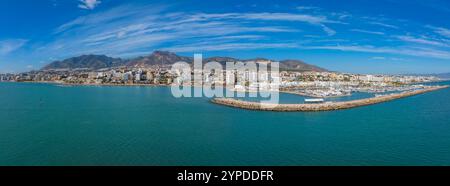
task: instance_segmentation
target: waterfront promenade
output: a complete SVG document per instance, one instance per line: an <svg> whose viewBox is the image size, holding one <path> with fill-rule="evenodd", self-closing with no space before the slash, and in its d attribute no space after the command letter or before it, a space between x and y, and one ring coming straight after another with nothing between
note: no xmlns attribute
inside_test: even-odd
<svg viewBox="0 0 450 186"><path fill-rule="evenodd" d="M370 105L389 101L401 98L429 92L446 88L450 86L434 86L418 90L402 92L402 93L393 94L363 99L348 101L340 102L336 102L316 104L276 104L278 105L271 104L267 104L256 102L252 102L239 100L231 98L215 98L210 101L216 104L239 108L243 109L254 110L268 111L289 112L307 112L328 111L346 109L357 107Z"/></svg>

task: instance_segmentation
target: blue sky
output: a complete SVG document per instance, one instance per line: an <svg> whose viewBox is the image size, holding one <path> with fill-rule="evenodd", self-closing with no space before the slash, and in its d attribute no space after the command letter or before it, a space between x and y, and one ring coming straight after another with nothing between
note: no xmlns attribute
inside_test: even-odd
<svg viewBox="0 0 450 186"><path fill-rule="evenodd" d="M3 0L0 9L0 72L20 72L38 69L52 61L84 54L104 54L115 57L129 58L150 53L155 50L167 50L191 57L194 53L202 53L206 56L228 56L240 58L264 57L277 60L286 59L300 59L336 71L358 73L437 73L450 72L450 2L445 0L403 0L361 0L353 1L347 0L251 1L215 1L189 0L183 1L101 0Z"/></svg>

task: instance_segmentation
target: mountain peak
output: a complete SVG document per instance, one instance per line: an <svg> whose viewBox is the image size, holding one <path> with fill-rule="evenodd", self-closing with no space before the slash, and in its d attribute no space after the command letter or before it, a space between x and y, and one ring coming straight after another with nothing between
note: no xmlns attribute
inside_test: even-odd
<svg viewBox="0 0 450 186"><path fill-rule="evenodd" d="M314 65L308 64L303 61L299 60L290 59L286 60L280 61L280 70L300 71L309 71L322 72L326 72L329 71L325 69Z"/></svg>
<svg viewBox="0 0 450 186"><path fill-rule="evenodd" d="M270 60L265 58L257 57L258 58L249 59L244 61L250 61L259 62L272 61Z"/></svg>
<svg viewBox="0 0 450 186"><path fill-rule="evenodd" d="M167 51L162 51L156 50L158 51L154 51L152 54L152 55L159 56L171 56L176 55L175 53Z"/></svg>
<svg viewBox="0 0 450 186"><path fill-rule="evenodd" d="M139 57L131 60L127 63L127 66L138 67L143 67L157 65L161 65L161 66L174 64L174 63L182 61L187 62L192 62L193 60L192 58L188 57L179 56L176 54L172 52L166 51L154 51L151 55L143 57Z"/></svg>

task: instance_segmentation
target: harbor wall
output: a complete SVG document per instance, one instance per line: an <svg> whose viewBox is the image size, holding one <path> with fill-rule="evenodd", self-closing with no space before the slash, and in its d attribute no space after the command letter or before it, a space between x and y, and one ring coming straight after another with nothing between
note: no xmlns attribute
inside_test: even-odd
<svg viewBox="0 0 450 186"><path fill-rule="evenodd" d="M268 104L256 102L252 102L239 100L231 98L215 98L211 100L212 103L238 108L252 110L270 111L285 112L309 112L326 111L346 109L357 107L370 105L389 101L397 99L411 96L425 93L446 88L450 86L434 86L414 91L408 91L400 93L369 98L349 101L315 104Z"/></svg>

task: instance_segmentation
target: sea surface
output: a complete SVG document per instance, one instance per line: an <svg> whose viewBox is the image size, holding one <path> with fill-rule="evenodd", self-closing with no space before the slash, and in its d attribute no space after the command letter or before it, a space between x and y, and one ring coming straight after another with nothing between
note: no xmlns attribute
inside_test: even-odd
<svg viewBox="0 0 450 186"><path fill-rule="evenodd" d="M62 86L51 84L25 83L0 83L0 165L450 165L450 88L379 104L346 110L323 112L296 112L290 113L253 111L227 107L210 103L208 98L174 98L169 87ZM281 94L282 103L297 103L303 100L301 96ZM448 81L439 84L450 84Z"/></svg>

